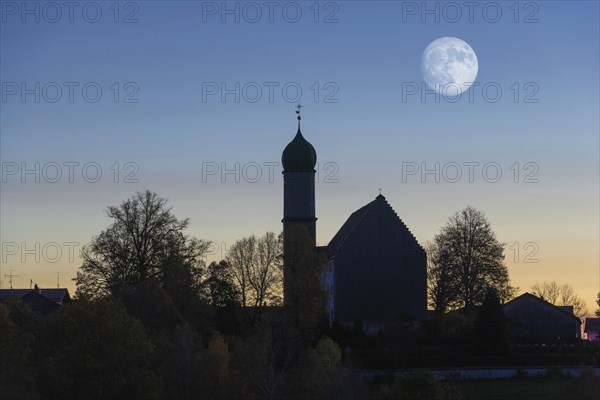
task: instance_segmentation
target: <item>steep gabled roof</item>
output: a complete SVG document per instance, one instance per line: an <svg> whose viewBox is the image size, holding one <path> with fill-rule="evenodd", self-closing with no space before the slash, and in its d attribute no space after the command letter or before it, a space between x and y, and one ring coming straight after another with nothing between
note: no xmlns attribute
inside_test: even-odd
<svg viewBox="0 0 600 400"><path fill-rule="evenodd" d="M364 218L367 218L374 208L380 206L389 208L397 220L414 240L417 244L418 242L412 233L388 203L383 195L379 194L376 199L352 213L336 234L334 236L327 246L329 255L334 256L337 251L352 234Z"/></svg>
<svg viewBox="0 0 600 400"><path fill-rule="evenodd" d="M552 304L541 298L527 292L511 300L503 305L503 309L510 305L514 303L521 301L519 300L530 298L541 304L556 310L565 315L566 316L576 319L579 324L582 323L580 319L571 312L567 311L566 309L561 306L557 306Z"/></svg>
<svg viewBox="0 0 600 400"><path fill-rule="evenodd" d="M329 250L330 254L334 254L335 252L341 245L349 235L354 229L360 220L362 219L374 202L374 200L351 214L350 216L334 236L327 246Z"/></svg>

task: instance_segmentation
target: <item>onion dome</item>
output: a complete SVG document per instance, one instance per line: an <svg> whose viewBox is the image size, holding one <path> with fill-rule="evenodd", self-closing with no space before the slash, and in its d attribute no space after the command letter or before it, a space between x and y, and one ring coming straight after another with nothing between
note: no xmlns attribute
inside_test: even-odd
<svg viewBox="0 0 600 400"><path fill-rule="evenodd" d="M300 127L300 115L298 115L298 130L296 135L294 138L285 148L282 155L282 164L284 171L313 171L317 161L317 155L314 148L302 135Z"/></svg>

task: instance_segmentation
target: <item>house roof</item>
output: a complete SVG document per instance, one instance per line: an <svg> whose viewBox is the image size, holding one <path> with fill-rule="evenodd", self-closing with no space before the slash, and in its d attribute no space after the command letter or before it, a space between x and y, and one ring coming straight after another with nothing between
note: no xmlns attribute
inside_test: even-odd
<svg viewBox="0 0 600 400"><path fill-rule="evenodd" d="M32 289L0 289L0 300L17 299L19 299L34 290Z"/></svg>
<svg viewBox="0 0 600 400"><path fill-rule="evenodd" d="M352 234L361 221L376 207L388 207L393 213L409 234L417 243L416 239L412 233L404 223L398 216L386 199L381 193L376 198L376 199L367 204L351 214L350 216L330 241L327 247L330 256L334 256L337 252L337 251Z"/></svg>
<svg viewBox="0 0 600 400"><path fill-rule="evenodd" d="M66 300L68 301L70 300L70 296L67 288L53 288L47 289L39 288L40 294L41 294L54 301L61 302Z"/></svg>
<svg viewBox="0 0 600 400"><path fill-rule="evenodd" d="M584 332L588 333L591 332L600 332L600 318L586 318Z"/></svg>
<svg viewBox="0 0 600 400"><path fill-rule="evenodd" d="M38 293L53 301L58 302L70 301L70 296L67 288L51 288L47 289L43 288L40 288ZM0 289L0 300L19 299L36 290L32 289Z"/></svg>
<svg viewBox="0 0 600 400"><path fill-rule="evenodd" d="M543 299L530 293L527 292L511 300L503 305L503 309L510 305L523 299L529 298L534 300L544 305L552 308L567 316L576 319L581 325L581 320L571 312L568 311L568 307L572 308L572 306L561 306L557 306L551 303L550 303Z"/></svg>

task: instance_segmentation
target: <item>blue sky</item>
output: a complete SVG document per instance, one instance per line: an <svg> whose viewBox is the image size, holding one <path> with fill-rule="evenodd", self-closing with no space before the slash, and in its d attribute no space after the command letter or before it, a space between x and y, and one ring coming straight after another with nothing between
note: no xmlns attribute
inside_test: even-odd
<svg viewBox="0 0 600 400"><path fill-rule="evenodd" d="M280 229L282 190L280 166L271 182L265 163L279 162L282 150L295 134L293 87L302 88L303 132L317 149L320 171L317 186L318 241L326 244L350 213L373 199L380 189L421 243L431 239L452 213L470 204L484 211L501 241L522 248L517 258L507 249L507 260L514 283L525 290L542 279L572 284L591 306L598 287L599 194L599 10L597 1L571 1L503 2L478 2L471 22L464 2L456 2L463 15L453 23L454 11L442 2L427 2L428 9L440 10L421 19L422 2L361 1L319 2L277 2L271 23L264 3L227 2L227 8L239 7L239 20L224 11L222 2L120 2L116 24L113 2L93 2L82 16L83 3L74 11L72 24L64 7L56 23L54 10L43 3L26 2L31 9L39 8L39 23L33 14L22 15L22 2L3 2L0 31L2 96L0 154L5 172L14 165L51 170L50 162L63 165L63 177L54 183L31 176L7 175L2 183L2 243L45 244L88 241L109 223L102 211L146 187L170 199L176 215L191 218L190 234L227 245L245 235ZM472 88L456 102L417 95L403 97L403 86L422 83L420 65L422 52L431 41L444 36L460 37L474 49L479 60L478 88ZM59 270L65 285L75 273L79 261L62 259L54 263L5 253L1 275L13 268L21 286L32 280L52 286ZM454 184L428 175L402 176L408 164L434 168L457 164L463 166L463 178ZM232 169L240 162L240 182L232 175L202 175L209 162ZM82 178L81 167L89 162L100 167L103 177L93 184ZM482 179L482 166L489 163L499 166L503 175L495 184ZM240 86L240 101L205 91L223 85L231 89ZM85 100L81 88L86 84L103 89L97 103ZM523 263L524 245L535 242L539 263ZM503 96L496 103L485 99L482 86L500 87ZM21 99L21 84L33 89L39 81L40 103L31 94ZM467 180L465 162L479 162L473 183ZM67 180L65 162L77 162L73 184ZM53 104L52 81L63 88L62 96ZM76 82L73 101L69 101L65 82ZM252 184L254 163L262 166L262 177ZM250 22L257 4L263 13L256 23ZM88 22L97 8L103 12L97 23ZM139 183L122 182L129 171ZM262 88L262 96L254 103L256 86ZM297 9L303 10L298 22L291 23ZM529 172L539 183L523 182ZM286 85L292 88L288 98L281 90ZM497 22L491 22L498 8L502 13ZM123 23L128 14L138 22ZM270 102L268 84L275 88ZM416 5L417 15L406 13ZM115 168L121 171L115 184Z"/></svg>

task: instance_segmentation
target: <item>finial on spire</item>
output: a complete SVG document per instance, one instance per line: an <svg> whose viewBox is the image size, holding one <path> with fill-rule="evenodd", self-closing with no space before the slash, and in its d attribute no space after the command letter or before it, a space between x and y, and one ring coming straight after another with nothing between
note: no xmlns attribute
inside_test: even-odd
<svg viewBox="0 0 600 400"><path fill-rule="evenodd" d="M381 196L382 192L382 190L380 187L379 189L379 193Z"/></svg>
<svg viewBox="0 0 600 400"><path fill-rule="evenodd" d="M298 121L299 120L301 119L301 115L300 114L301 108L305 107L303 106L299 103L296 107L297 108L296 112L297 116Z"/></svg>
<svg viewBox="0 0 600 400"><path fill-rule="evenodd" d="M297 115L298 125L298 132L300 132L300 123L301 117L300 112L303 107L299 102L297 106L296 105L297 110L295 111Z"/></svg>

